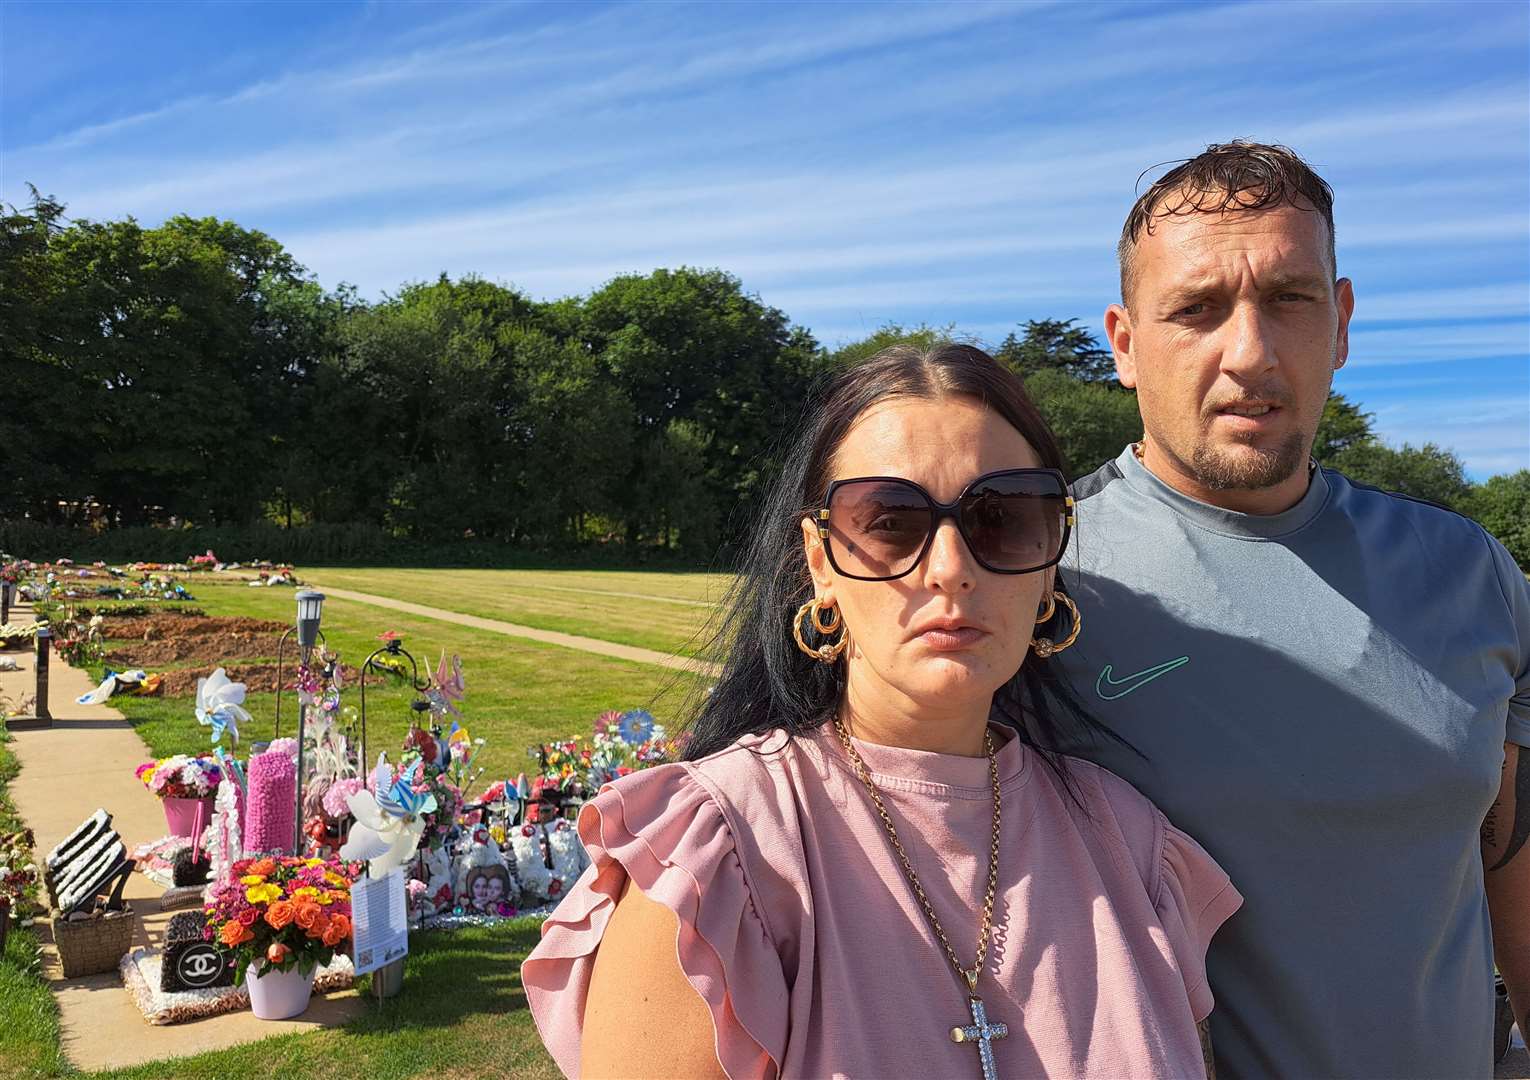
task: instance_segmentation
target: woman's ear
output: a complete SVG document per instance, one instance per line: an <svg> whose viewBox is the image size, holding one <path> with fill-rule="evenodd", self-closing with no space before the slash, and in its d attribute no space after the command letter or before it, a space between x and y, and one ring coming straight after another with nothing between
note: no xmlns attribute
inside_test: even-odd
<svg viewBox="0 0 1530 1080"><path fill-rule="evenodd" d="M806 515L801 519L804 553L810 573L814 582L816 595L823 600L832 602L833 577L823 540L819 533L817 524L812 517Z"/></svg>

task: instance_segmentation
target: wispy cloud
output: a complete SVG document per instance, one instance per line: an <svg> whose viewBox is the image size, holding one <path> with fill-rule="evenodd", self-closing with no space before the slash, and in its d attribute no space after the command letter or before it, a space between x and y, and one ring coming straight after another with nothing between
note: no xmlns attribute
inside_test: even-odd
<svg viewBox="0 0 1530 1080"><path fill-rule="evenodd" d="M683 264L723 267L830 342L892 320L946 324L994 338L1027 317L1097 317L1115 291L1114 241L1140 170L1238 134L1290 143L1335 183L1341 269L1358 284L1352 379L1369 409L1414 408L1404 380L1451 376L1428 391L1447 404L1495 357L1530 357L1530 218L1522 179L1530 170L1530 10L1520 5L1304 5L1300 19L1284 4L610 4L487 4L318 7L323 31L305 34L269 17L244 41L149 4L131 9L148 49L133 69L37 102L25 82L3 81L8 123L0 134L0 196L21 202L28 179L64 199L79 218L214 213L275 234L327 284L350 280L371 297L438 273L478 273L547 297L586 292L617 274ZM1446 427L1437 408L1438 431L1473 445L1472 468L1530 450L1530 437L1504 420ZM68 41L14 27L0 44L0 61L12 61L28 40ZM13 1L7 11L46 21L56 8Z"/></svg>

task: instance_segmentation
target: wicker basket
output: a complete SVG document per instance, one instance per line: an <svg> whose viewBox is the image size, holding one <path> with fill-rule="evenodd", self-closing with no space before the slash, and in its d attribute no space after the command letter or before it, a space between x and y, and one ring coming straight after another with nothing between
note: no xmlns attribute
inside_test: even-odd
<svg viewBox="0 0 1530 1080"><path fill-rule="evenodd" d="M115 971L121 959L131 948L136 920L131 905L125 905L122 911L109 912L86 920L72 922L56 915L52 921L54 942L59 954L64 977L69 978Z"/></svg>

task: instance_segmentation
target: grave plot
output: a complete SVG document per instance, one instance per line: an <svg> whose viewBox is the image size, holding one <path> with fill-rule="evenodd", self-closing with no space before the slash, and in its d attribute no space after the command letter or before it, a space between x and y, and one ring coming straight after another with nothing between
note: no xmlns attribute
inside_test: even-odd
<svg viewBox="0 0 1530 1080"><path fill-rule="evenodd" d="M275 660L278 638L289 626L281 622L244 617L222 617L159 611L150 615L104 616L101 631L107 642L103 662L115 670L141 669L162 674L158 694L170 697L195 694L198 679L209 675L216 667L224 667L231 679L243 683L251 693L276 692L279 688ZM340 676L346 684L354 684L357 669L341 664ZM382 685L384 678L376 673L367 674L368 686ZM283 676L290 682L296 670L291 663Z"/></svg>

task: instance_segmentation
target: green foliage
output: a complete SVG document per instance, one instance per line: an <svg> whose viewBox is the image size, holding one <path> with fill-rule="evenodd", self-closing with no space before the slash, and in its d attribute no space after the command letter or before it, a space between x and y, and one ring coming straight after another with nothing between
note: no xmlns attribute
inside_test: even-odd
<svg viewBox="0 0 1530 1080"><path fill-rule="evenodd" d="M1389 447L1372 438L1350 445L1332 457L1331 464L1353 480L1385 490L1423 499L1453 509L1462 508L1470 489L1461 461L1454 454L1429 442L1418 448L1405 443L1400 449Z"/></svg>
<svg viewBox="0 0 1530 1080"><path fill-rule="evenodd" d="M1075 325L1076 319L1063 320L1029 320L1024 325L1024 337L1019 339L1012 331L1004 340L994 354L995 358L1023 376L1043 371L1060 371L1076 379L1088 382L1110 382L1116 378L1113 356L1109 350L1101 347L1097 339L1084 328Z"/></svg>
<svg viewBox="0 0 1530 1080"><path fill-rule="evenodd" d="M1363 412L1341 394L1330 392L1324 408L1312 450L1312 457L1323 465L1331 465L1339 453L1349 448L1372 442L1375 438L1371 426L1374 416Z"/></svg>
<svg viewBox="0 0 1530 1080"><path fill-rule="evenodd" d="M959 339L954 327L884 325L862 340L828 350L724 271L683 268L615 278L588 296L543 303L476 276L412 283L377 303L363 303L347 286L328 293L271 237L224 220L175 217L160 226L65 219L63 205L35 192L27 208L0 206L0 429L9 480L0 490L0 547L43 557L178 560L210 547L224 558L358 565L639 565L678 559L694 564L736 544L810 395L826 376L897 342L927 346ZM1073 318L1028 321L1001 342L995 356L1025 377L1057 435L1071 475L1087 473L1141 433L1134 395L1115 385L1111 353ZM1457 504L1468 488L1453 457L1430 448L1389 451L1374 439L1370 416L1337 393L1327 403L1313 455L1377 484Z"/></svg>
<svg viewBox="0 0 1530 1080"><path fill-rule="evenodd" d="M1099 381L1084 381L1073 377L1056 368L1035 370L1025 381L1033 400L1055 434L1066 465L1065 470L1070 480L1087 474L1118 455L1127 444L1141 437L1142 424L1134 392Z"/></svg>
<svg viewBox="0 0 1530 1080"><path fill-rule="evenodd" d="M1502 542L1521 567L1530 572L1530 470L1523 469L1514 473L1495 476L1472 489L1462 508Z"/></svg>
<svg viewBox="0 0 1530 1080"><path fill-rule="evenodd" d="M864 361L883 349L896 345L911 345L924 349L958 340L955 327L952 323L942 327L932 327L922 324L912 328L890 322L884 324L866 338L843 345L828 355L827 366L830 370L838 371Z"/></svg>

